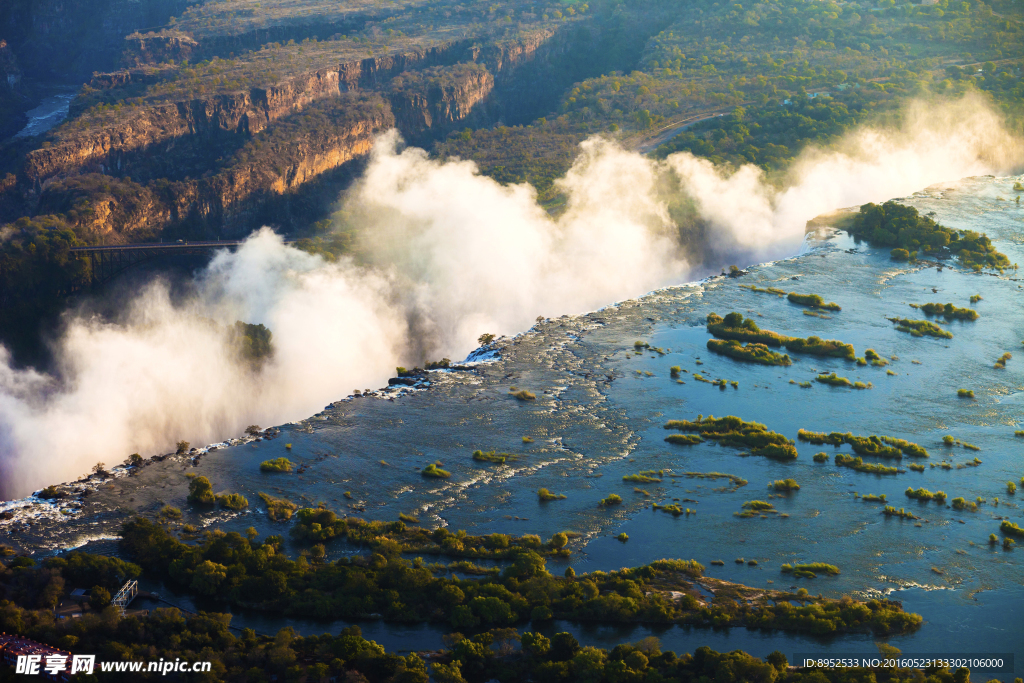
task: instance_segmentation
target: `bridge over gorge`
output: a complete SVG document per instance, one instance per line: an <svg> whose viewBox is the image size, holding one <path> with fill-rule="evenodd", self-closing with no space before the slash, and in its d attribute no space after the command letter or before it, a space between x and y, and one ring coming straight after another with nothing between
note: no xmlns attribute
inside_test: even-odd
<svg viewBox="0 0 1024 683"><path fill-rule="evenodd" d="M206 255L220 249L233 249L242 244L243 240L189 241L180 240L176 242L127 244L103 246L90 246L74 247L69 250L77 257L90 259L92 263L93 286L101 286L132 268L147 262L164 257ZM285 240L286 244L296 240Z"/></svg>

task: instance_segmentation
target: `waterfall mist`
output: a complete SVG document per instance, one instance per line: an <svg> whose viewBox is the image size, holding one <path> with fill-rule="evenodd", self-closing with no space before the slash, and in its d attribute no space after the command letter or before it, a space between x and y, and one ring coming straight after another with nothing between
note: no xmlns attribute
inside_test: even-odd
<svg viewBox="0 0 1024 683"><path fill-rule="evenodd" d="M581 312L709 273L730 262L741 265L794 254L801 244L807 220L836 208L886 199L967 176L1017 170L1024 147L979 100L969 98L941 106L911 105L899 130L859 129L831 150L806 149L780 190L766 183L760 170L750 165L727 171L686 153L655 162L597 137L582 143L579 158L558 185L568 199L565 211L555 218L538 205L533 189L526 185L503 186L479 173L471 161L432 161L422 149L402 148L396 132L380 137L364 176L341 199L347 227L359 235L355 255L332 263L293 248L267 228L256 231L235 253L221 252L195 277L190 296L172 301L169 284L157 279L137 293L116 317L101 318L79 310L66 312L62 334L53 343L58 366L53 374L13 368L8 352L0 347L0 497L21 496L48 483L75 478L99 460L113 465L136 451L145 456L170 450L179 438L203 445L237 434L248 424L270 425L307 416L357 388L382 386L397 365L468 354L480 333L515 334L528 328L536 317ZM275 353L260 369L240 360L228 331L235 320L264 324L273 331ZM682 195L705 225L702 244L683 244L668 207ZM716 254L714 262L693 254Z"/></svg>

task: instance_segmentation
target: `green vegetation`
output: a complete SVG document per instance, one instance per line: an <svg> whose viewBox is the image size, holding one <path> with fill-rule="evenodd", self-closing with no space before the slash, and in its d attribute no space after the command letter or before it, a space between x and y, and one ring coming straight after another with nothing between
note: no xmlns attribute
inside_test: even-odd
<svg viewBox="0 0 1024 683"><path fill-rule="evenodd" d="M777 288L771 287L762 288L755 285L740 285L741 288L749 289L754 292L775 294L780 297L784 297L788 294L785 290Z"/></svg>
<svg viewBox="0 0 1024 683"><path fill-rule="evenodd" d="M827 434L799 429L798 434L798 440L818 445L829 444L837 448L844 444L849 444L855 453L861 455L883 457L893 459L900 459L904 455L915 457L929 457L927 450L915 443L893 437L872 435L867 437L856 436L850 433L831 432Z"/></svg>
<svg viewBox="0 0 1024 683"><path fill-rule="evenodd" d="M563 494L555 494L546 489L547 488L542 488L538 490L538 497L541 502L545 502L557 500L562 500L567 498L567 496Z"/></svg>
<svg viewBox="0 0 1024 683"><path fill-rule="evenodd" d="M876 464L864 463L862 458L850 456L840 453L834 456L834 461L837 466L850 468L855 470L861 472L885 475L895 475L900 471L895 467L891 467L880 464Z"/></svg>
<svg viewBox="0 0 1024 683"><path fill-rule="evenodd" d="M421 470L421 475L425 477L432 478L446 479L450 477L451 473L440 468L436 462L429 464Z"/></svg>
<svg viewBox="0 0 1024 683"><path fill-rule="evenodd" d="M920 320L913 320L897 317L887 319L897 325L896 330L903 332L908 333L915 337L929 336L938 338L951 339L953 335L928 321Z"/></svg>
<svg viewBox="0 0 1024 683"><path fill-rule="evenodd" d="M534 439L528 436L523 436L521 441L525 444L534 442Z"/></svg>
<svg viewBox="0 0 1024 683"><path fill-rule="evenodd" d="M764 516L778 513L774 505L765 501L756 500L752 501L747 501L742 504L743 512L734 512L734 516L745 518Z"/></svg>
<svg viewBox="0 0 1024 683"><path fill-rule="evenodd" d="M781 354L771 351L768 346L758 343L749 343L745 346L735 340L727 340L709 339L706 346L712 352L749 362L773 366L790 366L792 362L788 355Z"/></svg>
<svg viewBox="0 0 1024 683"><path fill-rule="evenodd" d="M901 508L898 510L892 506L887 506L883 509L882 514L888 517L896 517L904 519L921 519L917 516Z"/></svg>
<svg viewBox="0 0 1024 683"><path fill-rule="evenodd" d="M655 510L659 510L677 517L684 515L688 516L691 514L696 514L696 510L692 510L689 508L683 508L677 504L661 505L656 503L651 506Z"/></svg>
<svg viewBox="0 0 1024 683"><path fill-rule="evenodd" d="M974 390L963 389L957 389L957 396L960 398L975 398Z"/></svg>
<svg viewBox="0 0 1024 683"><path fill-rule="evenodd" d="M933 500L941 504L945 503L947 496L944 492L941 491L931 492L923 488L913 489L912 487L908 487L905 492L905 495L910 498L926 502Z"/></svg>
<svg viewBox="0 0 1024 683"><path fill-rule="evenodd" d="M187 498L189 503L197 505L213 505L217 502L212 489L212 485L209 479L204 476L197 476L192 478L189 484L189 492Z"/></svg>
<svg viewBox="0 0 1024 683"><path fill-rule="evenodd" d="M599 506L613 506L618 505L622 503L622 499L619 495L615 494L611 494L599 502Z"/></svg>
<svg viewBox="0 0 1024 683"><path fill-rule="evenodd" d="M694 445L703 442L703 440L700 436L694 435L686 435L674 434L666 437L664 441L679 445Z"/></svg>
<svg viewBox="0 0 1024 683"><path fill-rule="evenodd" d="M818 452L813 457L813 461L819 463L828 462L828 457L825 452Z"/></svg>
<svg viewBox="0 0 1024 683"><path fill-rule="evenodd" d="M861 497L861 499L866 502L886 502L886 494L874 495L876 494L867 494Z"/></svg>
<svg viewBox="0 0 1024 683"><path fill-rule="evenodd" d="M273 336L270 330L262 324L250 324L237 320L230 332L229 338L242 360L254 365L260 365L273 355Z"/></svg>
<svg viewBox="0 0 1024 683"><path fill-rule="evenodd" d="M408 524L419 524L419 520L416 516L410 515L403 513L399 513L398 517L401 522Z"/></svg>
<svg viewBox="0 0 1024 683"><path fill-rule="evenodd" d="M516 460L518 456L511 453L500 453L493 451L486 452L479 450L475 450L472 455L474 461L502 464L510 460Z"/></svg>
<svg viewBox="0 0 1024 683"><path fill-rule="evenodd" d="M920 306L920 308L926 315L933 316L941 315L947 320L961 320L974 321L980 316L975 310L966 308L960 308L951 303L944 304L938 303L928 303Z"/></svg>
<svg viewBox="0 0 1024 683"><path fill-rule="evenodd" d="M1004 519L1000 526L1000 531L1007 535L1024 538L1024 530L1017 524Z"/></svg>
<svg viewBox="0 0 1024 683"><path fill-rule="evenodd" d="M268 517L273 521L286 521L291 519L292 515L298 506L294 503L285 499L275 498L267 494L260 492L259 497L266 506Z"/></svg>
<svg viewBox="0 0 1024 683"><path fill-rule="evenodd" d="M1012 354L1009 352L1005 352L994 364L994 369L1005 369L1007 362L1012 358Z"/></svg>
<svg viewBox="0 0 1024 683"><path fill-rule="evenodd" d="M527 401L536 399L536 395L532 392L524 389L510 394L515 398L521 401Z"/></svg>
<svg viewBox="0 0 1024 683"><path fill-rule="evenodd" d="M723 339L764 345L774 347L784 346L790 352L851 359L855 358L855 350L851 345L835 340L823 340L813 335L805 339L790 337L759 328L755 321L749 318L745 319L741 313L733 312L722 318L713 312L707 316L707 329L713 336ZM707 348L711 348L710 340Z"/></svg>
<svg viewBox="0 0 1024 683"><path fill-rule="evenodd" d="M741 313L731 312L723 318L714 313L710 313L707 317L707 331L717 338L728 339L744 342L751 342L777 348L783 346L789 338L767 330L761 330L752 319L744 319Z"/></svg>
<svg viewBox="0 0 1024 683"><path fill-rule="evenodd" d="M826 303L819 294L800 294L793 292L789 292L787 299L792 303L817 309L821 309L833 311L840 311L841 307L837 304L833 302Z"/></svg>
<svg viewBox="0 0 1024 683"><path fill-rule="evenodd" d="M1006 489L1008 494L1013 495L1016 493L1017 487L1016 483L1011 480L1006 482Z"/></svg>
<svg viewBox="0 0 1024 683"><path fill-rule="evenodd" d="M264 461L260 464L260 470L263 472L268 472L272 473L279 472L291 472L294 464L285 457L280 457L275 459Z"/></svg>
<svg viewBox="0 0 1024 683"><path fill-rule="evenodd" d="M978 510L978 505L974 502L968 501L962 497L956 497L951 502L951 506L954 510L963 511L965 510L975 512Z"/></svg>
<svg viewBox="0 0 1024 683"><path fill-rule="evenodd" d="M623 481L631 483L659 483L662 481L663 471L655 471L646 471L635 474L627 475L623 476Z"/></svg>
<svg viewBox="0 0 1024 683"><path fill-rule="evenodd" d="M907 466L910 470L918 472L923 472L926 468L920 464L912 463Z"/></svg>
<svg viewBox="0 0 1024 683"><path fill-rule="evenodd" d="M624 543L628 541L629 537L625 532L623 532L616 536L616 540L621 541L619 542Z"/></svg>
<svg viewBox="0 0 1024 683"><path fill-rule="evenodd" d="M893 247L908 250L907 257L912 258L919 250L932 257L943 255L956 256L963 267L978 270L989 268L1001 270L1012 266L1006 256L995 250L988 237L983 234L970 231L956 231L940 225L928 217L919 215L917 209L900 204L895 201L888 201L881 205L871 203L863 205L848 226L848 230L855 239L862 239L877 247Z"/></svg>
<svg viewBox="0 0 1024 683"><path fill-rule="evenodd" d="M800 489L800 485L792 478L788 478L783 480L776 480L769 485L770 487L777 491L795 491Z"/></svg>
<svg viewBox="0 0 1024 683"><path fill-rule="evenodd" d="M240 494L236 493L227 493L225 494L217 494L216 499L217 503L221 506L231 510L238 511L242 510L248 507L249 504L246 498Z"/></svg>
<svg viewBox="0 0 1024 683"><path fill-rule="evenodd" d="M834 372L829 375L822 374L815 377L816 381L832 386L845 387L852 387L853 383L848 378L840 377Z"/></svg>
<svg viewBox="0 0 1024 683"><path fill-rule="evenodd" d="M974 304L982 300L982 296L980 295L972 295L970 298L970 304Z"/></svg>
<svg viewBox="0 0 1024 683"><path fill-rule="evenodd" d="M837 566L824 563L816 563L790 564L786 563L781 566L781 572L785 574L791 574L797 578L815 578L820 573L834 576L839 574L840 570Z"/></svg>
<svg viewBox="0 0 1024 683"><path fill-rule="evenodd" d="M664 427L685 432L698 432L703 438L714 440L724 446L743 448L750 448L750 454L781 460L789 460L796 459L798 454L792 441L780 434L768 431L765 425L753 422L746 422L734 415L716 419L712 416L700 417L696 421L674 420L667 422Z"/></svg>

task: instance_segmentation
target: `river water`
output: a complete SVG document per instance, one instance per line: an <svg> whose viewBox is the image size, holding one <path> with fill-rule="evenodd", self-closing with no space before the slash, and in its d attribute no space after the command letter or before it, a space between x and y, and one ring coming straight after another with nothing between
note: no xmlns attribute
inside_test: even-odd
<svg viewBox="0 0 1024 683"><path fill-rule="evenodd" d="M35 108L25 113L29 121L22 130L15 134L15 138L27 137L39 135L56 126L65 120L69 112L69 105L76 95L76 90L72 88L63 88L58 92L45 98Z"/></svg>
<svg viewBox="0 0 1024 683"><path fill-rule="evenodd" d="M585 315L549 319L513 339L499 340L500 356L462 371L431 373L428 390L342 400L269 440L240 442L205 454L195 464L174 457L104 485L68 515L42 504L19 509L17 518L0 527L12 543L42 552L116 534L120 523L132 513L154 514L164 503L184 508L187 522L241 531L252 525L262 534L284 534L288 525L270 522L259 504L258 492L373 519L396 520L400 512L471 533L553 534L564 529L578 533L569 562L578 573L633 566L664 557L697 559L711 576L754 586L800 586L830 596L888 594L927 620L917 633L888 639L905 653L1024 653L1022 549L1008 550L987 543L1004 518L1024 525L1024 489L1008 496L1005 483L1024 477L1023 440L1013 435L1024 419L1024 321L1020 306L1024 276L975 274L953 268L893 263L886 251L856 244L845 234L827 230L811 236L801 256L749 268L749 274L668 288ZM915 441L931 452L925 469L885 477L836 467L830 458L836 449L797 443L800 458L787 464L749 456L709 442L684 448L664 443L666 419L693 419L698 415L739 415L796 439L797 429L887 435ZM951 227L984 231L1012 262L1024 262L1024 210L1014 201L1013 178L983 177L932 187L903 200ZM889 367L861 367L849 361L796 355L790 368L755 366L710 354L703 322L709 312L752 316L761 327L790 335L839 339L891 359ZM859 635L827 640L748 631L587 627L556 623L601 646L658 634L665 648L688 652L702 645L763 656L771 652L874 653L874 637ZM981 295L978 321L945 324L953 339L915 338L896 330L886 317L924 318L910 303L947 302L968 307L971 295ZM216 491L241 491L254 506L241 515L187 510L187 471L209 476ZM395 650L437 647L444 629L364 623L366 635ZM811 316L785 299L740 287L753 284L820 295L843 306L826 317ZM305 634L336 630L343 626L238 613L233 623L268 633L289 623ZM985 502L973 513L909 499L903 493L909 485ZM842 568L836 577L795 580L780 573L781 563L823 561ZM866 503L853 494L881 494L922 518L917 521L884 517L877 503ZM785 515L741 519L732 514L750 499L771 500ZM735 489L722 480L667 476L669 472L722 472L745 478L748 484ZM259 462L281 455L300 465L301 473L261 474ZM813 382L817 373L834 371L871 389L836 388ZM472 461L475 449L516 453L518 458L502 466ZM802 488L789 496L768 499L770 481L795 478ZM621 477L644 470L666 470L662 483L626 484ZM447 480L425 479L417 470L437 460L453 475ZM676 501L698 513L674 518L650 505ZM693 379L694 373L738 382L724 390ZM535 491L544 486L567 499L540 504ZM597 502L612 492L624 497L622 506L602 509ZM509 396L511 388L534 391L536 401L520 402ZM339 542L328 548L329 558L359 551ZM981 451L941 445L947 433ZM1020 354L999 371L992 364L1006 351ZM638 339L665 352L634 351ZM675 364L686 370L678 383L668 371ZM958 388L974 389L975 399L957 398ZM815 464L811 455L824 449L830 460ZM189 606L186 595L170 599Z"/></svg>

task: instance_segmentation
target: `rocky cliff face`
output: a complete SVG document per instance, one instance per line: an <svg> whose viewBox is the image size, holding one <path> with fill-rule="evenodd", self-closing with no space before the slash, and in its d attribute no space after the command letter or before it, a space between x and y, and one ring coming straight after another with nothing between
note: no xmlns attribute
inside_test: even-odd
<svg viewBox="0 0 1024 683"><path fill-rule="evenodd" d="M257 88L236 94L152 106L127 114L111 126L98 130L71 134L48 147L35 150L26 156L22 171L25 182L38 191L51 178L85 172L111 173L117 175L132 175L139 178L168 177L158 158L171 152L180 139L189 139L184 145L216 146L219 138L229 134L248 136L258 133L274 121L315 101L340 95L337 71L315 71L268 88Z"/></svg>
<svg viewBox="0 0 1024 683"><path fill-rule="evenodd" d="M376 135L394 126L394 118L380 97L348 95L323 107L315 125L297 131L289 130L280 144L252 145L253 149L219 172L201 178L144 185L135 180L94 173L50 181L40 195L38 213L62 213L82 231L105 244L149 240L167 228L187 234L226 237L245 235L257 221L281 218L282 210L293 199L301 200L302 188L368 154Z"/></svg>
<svg viewBox="0 0 1024 683"><path fill-rule="evenodd" d="M390 96L391 106L397 126L407 141L417 143L442 135L460 126L483 123L489 119L488 100L494 89L494 77L485 67L474 64L463 64L449 70L429 69L423 72L405 73L395 79Z"/></svg>
<svg viewBox="0 0 1024 683"><path fill-rule="evenodd" d="M118 235L143 233L157 226L188 226L205 234L227 236L252 227L258 215L267 219L267 207L289 204L281 199L303 194L303 187L368 154L374 135L396 125L410 142L422 144L466 125L487 125L503 117L528 94L543 90L545 70L559 69L558 60L580 34L553 28L482 48L464 40L357 60L291 77L270 87L127 109L107 125L64 129L51 143L27 154L18 175L18 188L26 202L64 213L80 199L84 188L67 182L79 174L102 174L138 185L140 201L132 203L100 192L78 223L105 241L119 241ZM384 94L374 112L361 111L356 121L328 123L323 133L288 128L318 106L341 111L351 99L370 90ZM289 144L275 157L222 165L240 149L256 149L268 135L273 139L277 129L289 129ZM152 71L135 70L99 75L92 80L98 88L119 88L136 80L156 77Z"/></svg>

